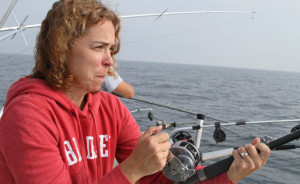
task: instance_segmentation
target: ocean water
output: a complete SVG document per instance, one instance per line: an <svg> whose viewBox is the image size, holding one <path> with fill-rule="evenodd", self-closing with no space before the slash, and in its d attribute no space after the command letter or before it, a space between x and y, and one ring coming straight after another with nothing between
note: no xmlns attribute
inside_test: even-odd
<svg viewBox="0 0 300 184"><path fill-rule="evenodd" d="M195 113L199 113L229 122L246 121L256 121L290 119L300 118L300 73L230 68L193 65L159 63L149 62L125 61L119 61L119 69L118 71L122 78L133 85L135 90L135 97L144 100L187 110ZM203 136L200 151L204 153L232 147L240 146L250 142L255 137L271 136L277 138L288 134L292 128L300 123L296 122L293 123L284 122L280 123L264 124L255 124L243 126L228 126L220 127L226 132L226 141L216 144L213 137L214 128L208 128L203 130ZM300 149L293 149L295 150L272 151L271 155L264 167L239 182L241 184L282 184L284 183L295 184L299 183L300 177ZM29 74L34 64L33 56L15 55L0 55L0 74L1 78L0 93L0 104L4 104L8 87L19 78ZM130 110L152 108L155 119L163 120L167 122L176 122L181 126L196 122L196 116L137 101L120 98ZM142 131L146 130L149 126L155 126L155 121L150 121L147 116L148 111L132 112ZM214 120L206 119L204 124L213 124ZM210 165L218 160L212 160L201 164ZM300 145L299 140L294 140L293 144ZM165 130L169 132L173 130Z"/></svg>

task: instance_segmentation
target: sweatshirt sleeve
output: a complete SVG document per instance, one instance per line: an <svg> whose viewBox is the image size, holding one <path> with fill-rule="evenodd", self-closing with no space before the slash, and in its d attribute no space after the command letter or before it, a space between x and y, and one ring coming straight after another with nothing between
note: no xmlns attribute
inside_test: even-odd
<svg viewBox="0 0 300 184"><path fill-rule="evenodd" d="M21 102L16 100L10 103L6 108L6 112L1 119L1 123L0 136L1 142L0 146L2 155L5 159L11 173L7 173L7 180L9 180L9 176L14 179L16 183L23 184L21 183L27 184L28 183L33 184L48 183L59 184L63 183L66 184L71 183L70 178L65 165L60 155L58 147L58 134L54 124L47 112L43 111L44 107L37 105L31 101L22 100ZM12 181L7 181L8 183Z"/></svg>
<svg viewBox="0 0 300 184"><path fill-rule="evenodd" d="M119 106L118 110L120 110L120 119L121 121L118 132L118 140L117 147L116 158L118 161L120 163L126 159L131 153L137 143L138 139L142 134L139 125L138 125L130 112L124 104L120 102L118 105Z"/></svg>
<svg viewBox="0 0 300 184"><path fill-rule="evenodd" d="M152 183L169 184L177 183L170 180L160 171L159 172L153 175L146 176L142 178L139 180L139 184L148 184ZM232 183L231 183L226 174L227 173L223 173L213 178L209 179L206 180L201 182L197 182L197 184L234 184ZM198 166L196 169L197 170L205 168L202 166Z"/></svg>

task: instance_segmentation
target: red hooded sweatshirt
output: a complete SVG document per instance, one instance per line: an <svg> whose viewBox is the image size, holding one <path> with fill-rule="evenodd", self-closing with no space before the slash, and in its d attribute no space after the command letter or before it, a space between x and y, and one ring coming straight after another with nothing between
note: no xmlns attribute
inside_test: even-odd
<svg viewBox="0 0 300 184"><path fill-rule="evenodd" d="M129 156L141 134L139 127L129 111L121 101L115 96L105 92L91 93L87 94L87 103L82 111L62 92L51 89L45 81L38 79L32 79L26 76L13 84L8 91L7 98L3 115L0 121L0 184L10 184L14 183L35 184L47 183L60 184L94 184L107 183L114 184L125 183L130 183L124 174L118 166L113 169L114 157L120 163ZM140 179L139 183L173 183L160 172ZM225 173L219 176L209 180L202 182L203 184L222 183L230 183Z"/></svg>

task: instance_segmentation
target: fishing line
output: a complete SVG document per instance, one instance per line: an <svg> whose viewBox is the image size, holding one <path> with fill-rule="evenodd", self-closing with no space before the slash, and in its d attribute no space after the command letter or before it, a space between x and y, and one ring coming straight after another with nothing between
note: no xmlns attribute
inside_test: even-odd
<svg viewBox="0 0 300 184"><path fill-rule="evenodd" d="M5 65L0 65L0 69L2 67L12 66L15 65L19 65L20 64L32 62L32 60L28 60L28 61L19 62L17 63L13 63Z"/></svg>
<svg viewBox="0 0 300 184"><path fill-rule="evenodd" d="M131 106L135 106L134 107L138 106L141 108L135 108L130 110L130 112L138 112L147 110L149 111L153 111L153 109L148 107L149 106L139 104L135 101L129 100L131 99L123 98L122 97L122 101L125 105L125 103ZM121 96L114 93L111 93L119 97L121 97Z"/></svg>
<svg viewBox="0 0 300 184"><path fill-rule="evenodd" d="M0 61L5 60L11 58L15 56L15 54L12 54L5 57L1 58L0 57Z"/></svg>
<svg viewBox="0 0 300 184"><path fill-rule="evenodd" d="M242 19L238 19L233 21L225 22L218 24L211 25L197 28L189 30L178 32L167 34L155 36L154 37L150 37L143 39L133 41L123 42L122 43L123 45L127 45L137 43L146 41L151 40L158 39L166 37L171 37L173 36L196 31L203 30L211 28L214 28L223 25L228 25L247 20L249 20L249 18L244 18ZM251 19L252 21L252 18Z"/></svg>
<svg viewBox="0 0 300 184"><path fill-rule="evenodd" d="M33 49L33 47L29 48L26 48L16 53L10 54L7 56L0 58L0 62L2 61L6 61L4 60L15 57L21 55L21 53L22 53L29 50L29 49ZM19 63L23 63L25 62L21 62ZM6 65L4 66L8 66L10 65ZM7 61L9 61L8 59ZM14 65L13 63L12 65Z"/></svg>

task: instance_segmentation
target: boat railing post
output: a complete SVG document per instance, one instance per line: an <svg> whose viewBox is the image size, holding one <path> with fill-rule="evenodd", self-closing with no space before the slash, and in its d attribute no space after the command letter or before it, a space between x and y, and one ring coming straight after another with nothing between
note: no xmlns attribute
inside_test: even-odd
<svg viewBox="0 0 300 184"><path fill-rule="evenodd" d="M196 126L194 127L196 128L195 135L195 144L196 148L200 149L200 145L202 136L202 127L204 123L204 121L205 115L201 114L197 114Z"/></svg>

